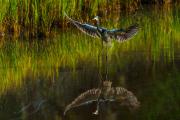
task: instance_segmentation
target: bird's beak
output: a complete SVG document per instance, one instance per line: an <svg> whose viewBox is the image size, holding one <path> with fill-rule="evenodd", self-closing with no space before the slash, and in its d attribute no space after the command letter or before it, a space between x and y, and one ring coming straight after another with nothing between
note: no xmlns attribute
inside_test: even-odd
<svg viewBox="0 0 180 120"><path fill-rule="evenodd" d="M91 20L98 21L99 19L99 17L97 16L95 17Z"/></svg>
<svg viewBox="0 0 180 120"><path fill-rule="evenodd" d="M95 21L93 22L97 21L97 18L93 18L92 21Z"/></svg>

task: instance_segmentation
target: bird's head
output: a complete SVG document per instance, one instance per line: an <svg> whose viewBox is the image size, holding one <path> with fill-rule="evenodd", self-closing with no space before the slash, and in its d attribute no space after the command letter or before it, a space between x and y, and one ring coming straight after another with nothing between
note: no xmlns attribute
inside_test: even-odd
<svg viewBox="0 0 180 120"><path fill-rule="evenodd" d="M111 89L112 82L107 80L103 82L103 84L102 91L106 93L110 91Z"/></svg>
<svg viewBox="0 0 180 120"><path fill-rule="evenodd" d="M107 88L111 88L112 82L107 80L103 82L103 87Z"/></svg>
<svg viewBox="0 0 180 120"><path fill-rule="evenodd" d="M96 25L99 25L99 16L96 16L92 19Z"/></svg>

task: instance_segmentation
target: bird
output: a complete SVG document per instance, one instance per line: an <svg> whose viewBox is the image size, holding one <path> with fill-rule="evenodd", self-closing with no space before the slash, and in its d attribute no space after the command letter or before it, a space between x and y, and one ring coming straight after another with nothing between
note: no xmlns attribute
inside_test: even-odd
<svg viewBox="0 0 180 120"><path fill-rule="evenodd" d="M84 33L92 37L96 38L100 38L103 42L107 43L112 41L113 39L119 42L123 42L128 40L134 36L135 35L136 35L139 29L138 24L135 24L130 26L126 29L114 29L108 30L107 28L101 27L100 28L99 16L94 17L93 20L95 23L95 25L93 25L86 23L82 23L75 20L74 20L68 16L67 16L66 12L65 15L72 24L73 24L80 30Z"/></svg>
<svg viewBox="0 0 180 120"><path fill-rule="evenodd" d="M95 112L92 113L96 115L99 113L99 107L100 103L112 102L116 102L121 104L119 105L127 106L131 109L135 109L139 107L140 105L140 103L134 94L126 89L122 87L112 87L112 82L108 80L104 80L101 88L94 88L86 91L81 94L76 98L69 104L65 107L64 114L65 115L70 110L77 107L93 103L93 102L97 102L97 108Z"/></svg>

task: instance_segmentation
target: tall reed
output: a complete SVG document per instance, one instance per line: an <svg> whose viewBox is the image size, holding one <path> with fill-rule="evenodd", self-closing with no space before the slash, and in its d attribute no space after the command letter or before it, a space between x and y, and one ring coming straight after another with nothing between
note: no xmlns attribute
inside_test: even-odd
<svg viewBox="0 0 180 120"><path fill-rule="evenodd" d="M26 75L34 74L30 76L37 76L38 74L42 74L47 77L53 76L54 71L58 71L60 69L66 69L75 70L84 66L99 67L98 70L103 70L103 63L99 60L98 56L102 51L101 41L97 39L92 38L83 34L75 28L76 29L70 28L72 29L66 29L62 32L54 39L47 39L43 41L34 40L29 42L28 39L24 39L23 43L20 39L15 39L12 43L11 39L6 39L0 42L0 94L2 94L15 86L18 88L23 84L23 80ZM173 62L178 55L178 51L180 50L180 40L179 31L180 33L178 8L174 9L167 7L154 7L153 10L147 8L137 13L136 20L131 15L123 16L117 16L117 14L110 14L101 22L105 27L110 28L123 28L132 24L136 22L141 26L140 32L131 40L127 42L120 44L116 42L112 43L112 47L108 49L108 59L110 63L109 73L120 68L126 68L127 65L135 61L134 57L138 57L142 62L149 64L153 62L154 67L158 63L168 64ZM127 56L127 53L134 53L131 55ZM114 18L111 20L109 19Z"/></svg>
<svg viewBox="0 0 180 120"><path fill-rule="evenodd" d="M30 38L35 37L44 37L48 36L53 35L55 29L57 28L61 28L63 27L65 22L64 17L64 12L68 13L68 15L73 16L76 18L80 17L87 20L88 18L93 16L99 14L99 15L108 13L114 11L112 10L119 11L124 11L128 12L130 11L132 12L141 7L141 3L146 0L115 0L111 1L103 0L90 1L80 0L1 0L0 5L1 8L0 13L0 32L5 32L7 35L10 34L20 37L23 36L29 36ZM161 0L164 1L170 1L168 0ZM158 0L153 0L156 1L160 1Z"/></svg>

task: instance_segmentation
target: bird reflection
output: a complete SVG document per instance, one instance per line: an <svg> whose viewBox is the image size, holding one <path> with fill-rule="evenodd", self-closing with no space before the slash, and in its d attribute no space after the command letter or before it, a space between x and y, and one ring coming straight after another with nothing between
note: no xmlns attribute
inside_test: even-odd
<svg viewBox="0 0 180 120"><path fill-rule="evenodd" d="M112 41L113 39L119 42L122 42L128 40L134 36L138 32L139 28L137 24L132 25L130 26L126 29L115 29L109 30L103 27L98 26L100 25L99 18L97 15L93 20L95 22L95 26L90 24L82 23L79 22L72 19L65 14L67 18L68 18L70 22L74 24L75 26L83 32L89 35L90 36L94 37L99 38L104 42L106 43Z"/></svg>
<svg viewBox="0 0 180 120"><path fill-rule="evenodd" d="M101 88L96 88L88 90L85 92L81 94L73 101L68 105L66 107L64 113L65 116L66 112L73 108L78 107L80 106L89 104L93 102L97 102L97 108L95 112L92 114L96 114L96 116L99 112L100 107L100 103L109 102L116 102L120 103L120 105L126 106L131 109L135 109L139 107L140 103L137 99L135 95L130 91L127 90L127 89L120 87L111 87L112 83L112 82L105 80L107 81L104 81Z"/></svg>

